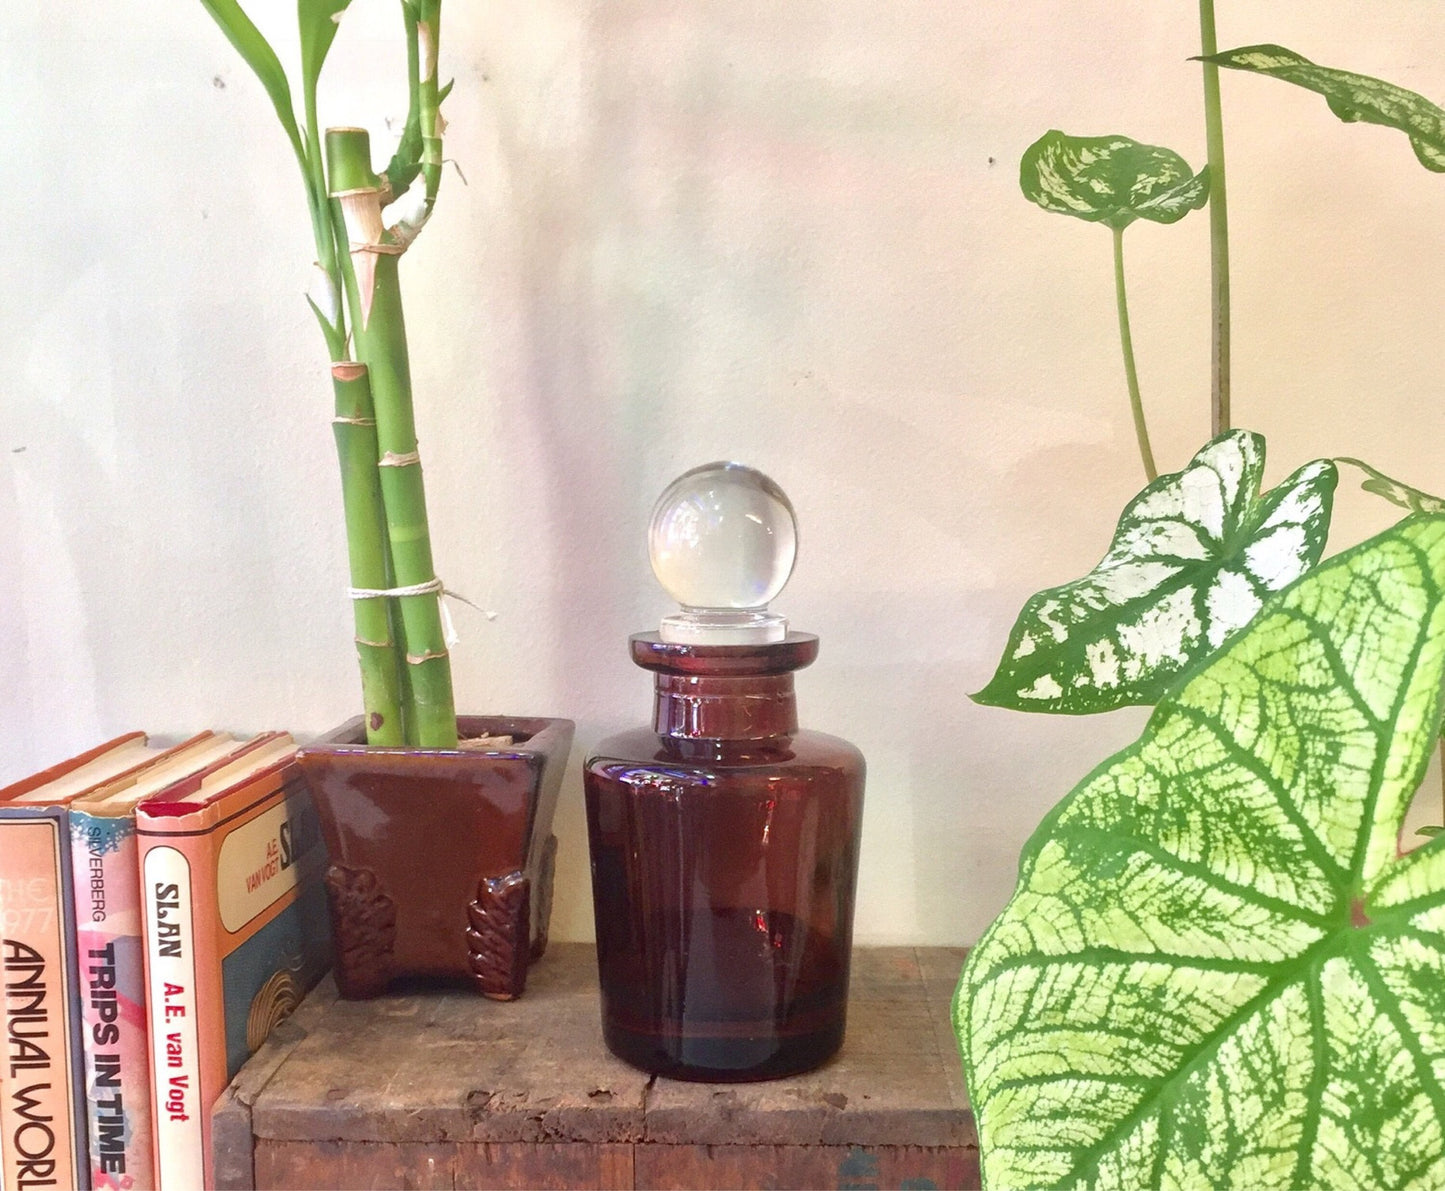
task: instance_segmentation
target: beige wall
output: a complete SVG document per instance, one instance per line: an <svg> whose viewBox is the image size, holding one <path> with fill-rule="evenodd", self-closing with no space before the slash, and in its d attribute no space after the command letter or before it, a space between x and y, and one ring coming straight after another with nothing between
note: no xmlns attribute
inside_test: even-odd
<svg viewBox="0 0 1445 1191"><path fill-rule="evenodd" d="M487 614L458 607L457 690L467 710L573 716L579 740L563 812L557 935L590 933L579 760L600 736L646 717L650 681L626 660L625 638L668 610L647 569L642 531L651 500L677 471L724 456L761 466L792 494L803 527L799 568L777 607L824 640L821 660L798 680L805 722L858 742L871 764L858 933L866 941L969 942L1008 896L1019 846L1047 807L1143 722L1138 712L1082 721L1033 718L972 706L1023 598L1096 562L1119 509L1140 483L1118 357L1106 231L1037 211L1017 191L1019 153L1043 131L1122 132L1204 160L1193 3L652 0L449 0L442 70L457 77L447 151L458 167L404 273L439 571ZM322 347L302 299L310 240L293 164L260 90L197 4L78 3L0 6L0 657L0 781L138 725L169 741L206 726L318 732L356 708ZM1445 179L1422 171L1397 133L1338 124L1317 97L1237 74L1224 79L1235 256L1237 421L1269 437L1271 482L1315 454L1356 454L1425 488L1445 489L1445 382L1438 357L1445 284ZM1127 233L1139 365L1161 464L1177 469L1207 435L1207 216ZM1269 41L1445 99L1445 20L1435 3L1220 2L1221 45ZM384 65L395 4L357 0L340 34L323 119L381 127L404 107L398 84L354 81ZM1337 544L1384 521L1354 494L1343 500ZM293 4L267 0L257 20L280 31Z"/></svg>

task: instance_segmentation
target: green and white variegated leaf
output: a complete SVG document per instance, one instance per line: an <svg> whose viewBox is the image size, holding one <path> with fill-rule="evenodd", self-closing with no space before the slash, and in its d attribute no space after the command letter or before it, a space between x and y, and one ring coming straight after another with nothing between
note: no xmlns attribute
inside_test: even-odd
<svg viewBox="0 0 1445 1191"><path fill-rule="evenodd" d="M1366 480L1362 482L1362 490L1382 497L1391 503L1414 513L1434 513L1445 512L1445 499L1430 494L1394 479L1361 460L1350 457L1339 457L1334 462L1353 466L1366 473Z"/></svg>
<svg viewBox="0 0 1445 1191"><path fill-rule="evenodd" d="M1106 556L1087 576L1032 596L1019 614L993 679L972 698L981 703L1017 709L1082 714L1156 702L1184 669L1213 650L1252 619L1269 593L1284 587L1319 561L1327 535L1338 471L1332 462L1320 459L1303 467L1261 497L1265 442L1258 434L1232 429L1207 444L1181 472L1158 477L1125 508Z"/></svg>
<svg viewBox="0 0 1445 1191"><path fill-rule="evenodd" d="M1074 137L1052 129L1026 150L1020 163L1020 185L1026 197L1046 209L1122 230L1139 217L1162 224L1172 223L1207 203L1209 188L1207 167L1196 175L1181 156L1166 148L1143 144L1124 136Z"/></svg>
<svg viewBox="0 0 1445 1191"><path fill-rule="evenodd" d="M1419 94L1372 77L1318 65L1283 46L1265 44L1238 48L1200 59L1219 66L1271 76L1323 95L1333 113L1344 122L1365 122L1393 128L1407 134L1420 163L1433 172L1445 172L1445 111Z"/></svg>
<svg viewBox="0 0 1445 1191"><path fill-rule="evenodd" d="M1329 561L1271 600L1255 621L1158 706L1142 739L1097 769L1050 814L1023 850L1018 890L967 960L954 1010L989 1187L1392 1188L1445 1185L1445 839L1400 857L1397 848L1407 806L1424 772L1438 730L1445 659L1445 517L1413 518Z"/></svg>

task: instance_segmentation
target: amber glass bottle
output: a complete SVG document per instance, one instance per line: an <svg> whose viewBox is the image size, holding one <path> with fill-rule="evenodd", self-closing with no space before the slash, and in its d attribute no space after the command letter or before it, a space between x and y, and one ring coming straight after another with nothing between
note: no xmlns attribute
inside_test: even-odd
<svg viewBox="0 0 1445 1191"><path fill-rule="evenodd" d="M699 1080L743 1081L794 1074L817 1066L839 1049L844 1033L864 769L862 755L844 740L799 730L792 672L815 660L817 637L787 632L786 620L767 608L791 574L797 546L797 526L789 499L768 476L740 464L718 463L694 469L675 480L657 501L648 532L653 572L682 609L662 619L660 632L631 637L632 660L656 674L653 727L616 736L597 745L585 771L604 1036L615 1054L653 1073Z"/></svg>
<svg viewBox="0 0 1445 1191"><path fill-rule="evenodd" d="M822 733L799 731L792 673L817 657L818 638L795 632L776 644L716 646L668 643L649 633L631 638L633 660L657 675L654 726L604 740L587 763L585 777L605 1039L612 1052L645 1070L673 1077L722 1081L767 1079L812 1069L836 1052L844 1035L864 763L854 746Z"/></svg>

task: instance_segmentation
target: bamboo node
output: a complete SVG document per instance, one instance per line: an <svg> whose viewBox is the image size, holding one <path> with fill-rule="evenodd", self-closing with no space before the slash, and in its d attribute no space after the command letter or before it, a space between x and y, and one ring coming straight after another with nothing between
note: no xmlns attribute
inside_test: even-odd
<svg viewBox="0 0 1445 1191"><path fill-rule="evenodd" d="M359 254L388 255L401 256L405 251L405 245L381 243L349 242L349 253L354 256Z"/></svg>
<svg viewBox="0 0 1445 1191"><path fill-rule="evenodd" d="M414 466L419 466L421 461L418 451L401 453L386 451L378 462L378 467L391 467L396 468Z"/></svg>
<svg viewBox="0 0 1445 1191"><path fill-rule="evenodd" d="M329 191L328 197L335 199L351 198L358 196L380 196L383 192L383 188L379 186L368 186Z"/></svg>
<svg viewBox="0 0 1445 1191"><path fill-rule="evenodd" d="M448 651L444 649L439 651L431 651L421 654L406 654L407 665L418 666L434 660L444 659L448 657Z"/></svg>
<svg viewBox="0 0 1445 1191"><path fill-rule="evenodd" d="M376 426L376 420L373 418L354 416L338 416L332 419L332 425L348 425L362 427L372 427Z"/></svg>

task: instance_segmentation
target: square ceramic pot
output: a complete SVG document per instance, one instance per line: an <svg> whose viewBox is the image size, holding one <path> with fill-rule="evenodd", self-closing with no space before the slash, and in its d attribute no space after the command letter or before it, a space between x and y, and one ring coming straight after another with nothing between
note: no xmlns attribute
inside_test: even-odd
<svg viewBox="0 0 1445 1191"><path fill-rule="evenodd" d="M299 762L314 797L330 859L325 881L331 913L337 986L342 996L356 1000L377 996L398 978L465 979L487 998L512 1000L523 992L528 964L541 956L546 945L556 844L551 827L574 730L572 721L540 718L459 717L462 738L511 734L513 746L481 750L366 746L360 716L299 751Z"/></svg>

